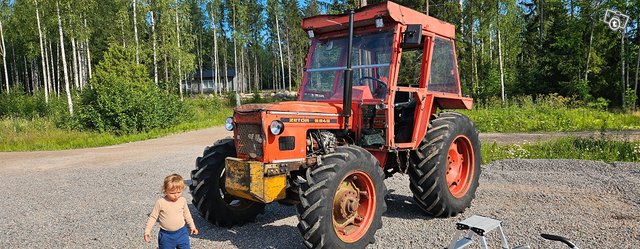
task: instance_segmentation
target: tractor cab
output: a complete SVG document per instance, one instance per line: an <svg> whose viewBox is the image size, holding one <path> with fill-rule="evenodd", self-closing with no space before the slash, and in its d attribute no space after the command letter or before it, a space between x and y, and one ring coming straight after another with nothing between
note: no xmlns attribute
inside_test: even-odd
<svg viewBox="0 0 640 249"><path fill-rule="evenodd" d="M388 94L389 71L391 63L391 55L394 37L391 29L379 32L359 34L353 37L352 55L353 75L353 93L352 97L354 101L367 101L384 100ZM311 41L308 63L304 70L305 74L300 91L300 101L334 101L343 102L344 75L348 46L348 37L339 37L320 39L314 37Z"/></svg>
<svg viewBox="0 0 640 249"><path fill-rule="evenodd" d="M382 151L415 149L426 132L426 127L430 118L439 109L471 109L472 99L461 96L454 42L455 28L450 24L392 2L387 2L361 8L354 13L351 48L349 41L349 14L314 16L303 20L302 27L307 33L311 40L302 82L297 100L332 103L342 103L343 108L350 104L353 114L352 127L342 127L352 129L357 145L373 149L378 148ZM347 80L351 81L351 99L344 99L344 86ZM348 59L351 63L352 78L345 80ZM383 162L385 157L381 153L373 152Z"/></svg>

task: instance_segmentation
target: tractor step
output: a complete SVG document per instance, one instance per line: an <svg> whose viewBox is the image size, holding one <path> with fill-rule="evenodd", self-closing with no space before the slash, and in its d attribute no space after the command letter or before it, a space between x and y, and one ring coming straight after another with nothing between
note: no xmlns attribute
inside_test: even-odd
<svg viewBox="0 0 640 249"><path fill-rule="evenodd" d="M476 215L474 215L460 222L456 223L456 228L457 230L451 242L447 248L450 249L462 249L468 247L474 243L473 237L478 234L481 245L481 248L486 249L488 248L486 243L485 234L496 229L497 228L500 234L502 243L501 242L502 249L509 249L509 247L501 225L501 221L494 219Z"/></svg>

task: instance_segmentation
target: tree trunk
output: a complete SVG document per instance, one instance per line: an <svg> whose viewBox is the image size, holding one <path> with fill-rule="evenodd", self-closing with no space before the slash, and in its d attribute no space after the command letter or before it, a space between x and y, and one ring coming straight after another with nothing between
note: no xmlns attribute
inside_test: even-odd
<svg viewBox="0 0 640 249"><path fill-rule="evenodd" d="M92 77L92 72L91 55L90 49L89 42L88 38L85 38L86 47L87 61L88 76L90 80ZM87 27L87 22L85 17L84 22L85 30Z"/></svg>
<svg viewBox="0 0 640 249"><path fill-rule="evenodd" d="M289 87L288 90L291 91L292 91L292 78L291 61L292 61L290 49L290 44L289 33L288 31L285 35L286 41L287 56L288 72L288 83Z"/></svg>
<svg viewBox="0 0 640 249"><path fill-rule="evenodd" d="M501 91L501 99L503 104L505 104L505 92L504 75L503 60L502 55L500 26L496 25L497 29L498 49L499 65L500 69L500 73ZM498 1L498 11L497 13L499 18L499 9L500 1ZM499 24L499 20L498 18L498 22Z"/></svg>
<svg viewBox="0 0 640 249"><path fill-rule="evenodd" d="M49 95L48 81L48 77L46 68L46 56L44 51L44 47L43 38L41 27L39 15L38 3L37 0L35 2L35 4L37 21L39 37L40 49L42 66L43 80L44 93L45 99L45 103L48 103Z"/></svg>
<svg viewBox="0 0 640 249"><path fill-rule="evenodd" d="M13 82L19 82L19 74L18 65L16 61L15 48L15 46L12 46L12 57L13 65L12 63L13 75ZM2 35L2 26L0 21L0 35ZM2 46L4 50L4 42L3 35L2 37ZM7 80L7 90L9 89L8 85L9 80Z"/></svg>
<svg viewBox="0 0 640 249"><path fill-rule="evenodd" d="M3 61L4 72L5 80L5 86L7 96L10 93L8 71L7 72L6 59L6 48L4 40L3 29L2 22L0 19L0 31L1 47L0 47L2 55ZM14 66L15 64L15 54L14 56Z"/></svg>
<svg viewBox="0 0 640 249"><path fill-rule="evenodd" d="M243 93L251 92L250 85L251 78L250 73L248 69L249 65L248 57L249 53L248 49L245 46L245 44L243 44L242 52L241 56L243 73L243 85L244 89Z"/></svg>
<svg viewBox="0 0 640 249"><path fill-rule="evenodd" d="M234 85L233 83L233 88L235 92L238 92L238 78L239 74L238 71L237 54L237 50L236 31L236 26L235 22L236 14L235 6L234 5L233 12L233 18L232 22L233 26L232 25L233 32L232 34L234 46L234 69L236 73L234 79L233 78Z"/></svg>
<svg viewBox="0 0 640 249"><path fill-rule="evenodd" d="M48 43L46 37L44 37L44 63L45 69L44 69L46 76L47 74L46 83L47 81L46 89L48 89L48 93L50 96L52 89L52 83L51 68L49 62L50 51L49 51L48 47Z"/></svg>
<svg viewBox="0 0 640 249"><path fill-rule="evenodd" d="M39 72L37 67L37 63L35 63L35 60L37 59L31 59L33 60L29 61L30 72L31 72L30 76L32 87L32 93L38 92L40 84L38 74L39 76Z"/></svg>
<svg viewBox="0 0 640 249"><path fill-rule="evenodd" d="M635 76L634 93L637 97L638 95L638 78L640 66L640 49L639 47L638 52L636 64ZM634 102L634 111L637 111L637 106ZM638 39L639 44L640 43L640 39ZM640 31L640 26L639 29Z"/></svg>
<svg viewBox="0 0 640 249"><path fill-rule="evenodd" d="M78 69L76 45L75 38L72 37L71 39L72 51L72 67L74 84L76 88L77 89L81 88L80 87L79 84Z"/></svg>
<svg viewBox="0 0 640 249"><path fill-rule="evenodd" d="M223 49L224 67L224 72L223 72L226 89L226 92L229 92L228 72L228 68L227 53L227 49Z"/></svg>
<svg viewBox="0 0 640 249"><path fill-rule="evenodd" d="M32 87L31 78L29 74L29 68L27 64L27 62L26 55L23 55L23 67L24 69L23 74L25 89L26 89L28 93L32 93Z"/></svg>
<svg viewBox="0 0 640 249"><path fill-rule="evenodd" d="M627 85L625 81L624 80L624 69L625 65L624 60L624 31L620 33L622 34L620 37L620 63L622 63L622 79L620 83L621 86L622 84L622 107L624 108L626 104L624 101L625 99L625 93L627 90Z"/></svg>
<svg viewBox="0 0 640 249"><path fill-rule="evenodd" d="M60 46L56 46L56 69L58 77L56 87L56 92L58 99L60 96L60 94L61 90L60 90L62 82L61 81L62 79L60 69L61 71L61 67L60 65L61 61L61 57Z"/></svg>
<svg viewBox="0 0 640 249"><path fill-rule="evenodd" d="M476 58L475 55L475 43L474 30L473 26L474 20L473 16L471 13L473 13L471 10L470 12L469 16L470 22L470 30L469 28L470 36L470 40L471 56L470 54L471 60L470 66L471 68L471 75L472 89L472 93L474 97L478 95L478 85L477 87L478 82L475 79L475 66L474 68ZM470 10L473 6L469 6Z"/></svg>
<svg viewBox="0 0 640 249"><path fill-rule="evenodd" d="M45 40L45 53L47 57L47 71L48 77L49 75L48 81L50 85L50 94L52 94L51 91L54 91L56 79L54 66L53 59L53 51L51 47L51 43L53 43L49 40Z"/></svg>
<svg viewBox="0 0 640 249"><path fill-rule="evenodd" d="M246 80L247 80L245 72L246 71L245 62L244 57L245 59L245 49L244 45L241 46L240 55L240 64L242 75L241 79L242 81L241 92L243 93L247 92L247 84Z"/></svg>
<svg viewBox="0 0 640 249"><path fill-rule="evenodd" d="M169 80L168 65L168 61L166 49L163 54L164 62L163 69L164 67L165 84L168 84Z"/></svg>
<svg viewBox="0 0 640 249"><path fill-rule="evenodd" d="M286 87L284 76L284 70L283 53L281 43L281 37L280 39L279 25L277 12L279 12L276 9L276 15L275 17L276 21L276 25L279 51L281 68L282 78L282 89L283 91L287 88Z"/></svg>
<svg viewBox="0 0 640 249"><path fill-rule="evenodd" d="M199 67L200 75L199 79L200 83L200 94L203 94L204 83L203 80L203 66L201 48L201 42L202 36L201 36L199 37L198 38L198 46L197 50L199 63Z"/></svg>
<svg viewBox="0 0 640 249"><path fill-rule="evenodd" d="M137 21L136 4L136 0L132 0L133 14L134 32L134 36L136 48L135 47L136 55L136 63L139 64L139 46L137 26Z"/></svg>
<svg viewBox="0 0 640 249"><path fill-rule="evenodd" d="M429 15L429 0L425 0L426 4L425 11L426 15Z"/></svg>
<svg viewBox="0 0 640 249"><path fill-rule="evenodd" d="M220 77L218 58L217 37L217 31L215 19L215 14L212 5L212 9L210 15L211 15L213 34L214 43L213 52L213 65L212 70L214 70L214 81L215 91L217 94L220 89L219 85L220 83Z"/></svg>
<svg viewBox="0 0 640 249"><path fill-rule="evenodd" d="M82 42L78 41L79 46L78 53L79 68L80 86L81 91L86 85L86 65L85 56L83 56L82 51L86 51Z"/></svg>
<svg viewBox="0 0 640 249"><path fill-rule="evenodd" d="M178 0L176 0L176 14L175 18L176 24L177 37L178 53L178 84L180 95L181 101L185 100L184 99L183 94L182 83L181 58L181 52L180 35L179 14L179 4Z"/></svg>
<svg viewBox="0 0 640 249"><path fill-rule="evenodd" d="M255 78L256 85L255 87L256 91L259 91L261 89L260 78L259 72L258 69L258 57L257 53L254 57L255 74L254 78Z"/></svg>
<svg viewBox="0 0 640 249"><path fill-rule="evenodd" d="M58 22L59 31L60 43L61 57L62 55L61 61L62 59L63 66L65 85L65 89L67 97L68 107L68 108L70 115L73 115L73 105L71 97L69 82L67 69L66 64L66 59L64 45L64 39L62 27L60 14L59 7L59 1L56 1L56 5Z"/></svg>
<svg viewBox="0 0 640 249"><path fill-rule="evenodd" d="M158 84L158 75L157 54L157 44L155 26L154 13L154 9L150 10L150 16L152 35L153 58L154 76L154 82L157 87Z"/></svg>
<svg viewBox="0 0 640 249"><path fill-rule="evenodd" d="M584 78L585 83L589 82L588 81L589 66L592 48L593 38L593 33L595 25L595 24L592 23L591 26L589 42L588 52L586 60L586 65L585 69Z"/></svg>

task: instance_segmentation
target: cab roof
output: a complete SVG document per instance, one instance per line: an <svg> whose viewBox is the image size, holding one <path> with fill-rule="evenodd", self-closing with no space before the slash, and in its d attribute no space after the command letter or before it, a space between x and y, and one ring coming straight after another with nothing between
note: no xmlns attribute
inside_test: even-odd
<svg viewBox="0 0 640 249"><path fill-rule="evenodd" d="M409 8L390 1L366 6L355 11L354 18L354 27L360 27L374 25L376 17L383 17L386 26L391 22L398 23L403 25L414 24L421 24L423 31L431 32L451 39L455 39L455 26L449 23L440 20ZM302 27L305 31L312 30L316 33L321 34L336 31L346 30L348 28L349 14L345 14L329 15L330 14L320 15L302 19Z"/></svg>

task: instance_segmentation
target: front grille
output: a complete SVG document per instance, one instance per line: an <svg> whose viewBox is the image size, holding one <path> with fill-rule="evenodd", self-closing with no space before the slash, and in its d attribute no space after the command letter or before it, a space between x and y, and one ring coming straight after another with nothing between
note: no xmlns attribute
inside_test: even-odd
<svg viewBox="0 0 640 249"><path fill-rule="evenodd" d="M281 136L283 137L279 137L278 142L279 140L279 147L280 151L283 151L294 150L295 146L295 137L293 136Z"/></svg>
<svg viewBox="0 0 640 249"><path fill-rule="evenodd" d="M262 133L262 129L260 125L254 124L238 124L237 127L237 138L236 136L238 146L237 150L237 154L248 155L253 158L262 157L263 155L263 143L264 139Z"/></svg>

